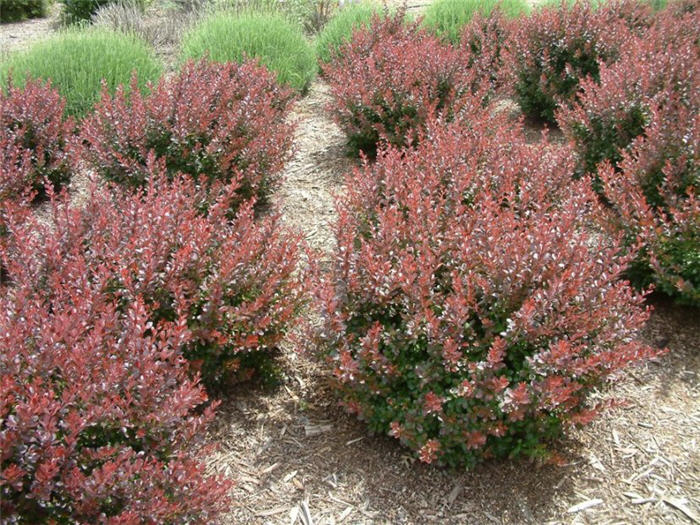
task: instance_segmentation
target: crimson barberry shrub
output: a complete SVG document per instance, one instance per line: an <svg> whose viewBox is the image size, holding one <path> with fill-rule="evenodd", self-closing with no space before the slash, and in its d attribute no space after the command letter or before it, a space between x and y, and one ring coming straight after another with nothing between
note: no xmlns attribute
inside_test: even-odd
<svg viewBox="0 0 700 525"><path fill-rule="evenodd" d="M656 285L657 289L683 303L700 307L700 202L697 197L697 191L700 186L700 114L696 107L692 108L676 103L677 110L673 120L652 114L652 121L643 135L634 140L630 149L623 154L617 170L608 163L600 168L600 176L603 182L603 193L611 208L611 223L616 231L625 234L630 243L642 240L642 249L627 271L628 276L636 286Z"/></svg>
<svg viewBox="0 0 700 525"><path fill-rule="evenodd" d="M634 338L648 316L643 296L619 279L631 255L621 255L618 239L597 235L592 228L600 205L587 180L571 182L574 160L570 151L547 144L528 146L520 131L494 124L488 111L479 120L431 128L415 150L383 150L374 165L367 164L349 176L346 195L339 198L335 263L328 275L322 278L316 294L325 320L319 337L344 406L367 422L371 430L392 435L414 451L422 461L466 466L484 457L536 454L567 425L587 422L599 408L586 403L587 394L613 372L657 353Z"/></svg>
<svg viewBox="0 0 700 525"><path fill-rule="evenodd" d="M600 65L600 75L598 83L591 78L581 80L581 91L576 104L571 107L564 106L556 113L557 121L565 135L572 141L580 159L579 172L594 174L599 163L606 160L616 165L621 159L622 153L636 137L641 135L649 124L652 114L669 122L665 125L669 130L678 117L676 113L692 108L700 97L700 48L689 39L688 26L698 22L697 16L690 16L683 20L674 20L673 24L661 23L651 29L613 65Z"/></svg>
<svg viewBox="0 0 700 525"><path fill-rule="evenodd" d="M375 15L370 25L355 31L351 41L343 46L330 63L322 66L324 75L330 83L333 102L328 106L334 118L347 135L351 148L373 155L380 140L399 147L416 141L424 124L430 116L438 113L448 120L457 111L465 96L481 91L473 70L468 67L468 61L459 50L440 42L438 38L422 29L419 22L406 23L404 10L400 9L395 15L383 17ZM478 103L478 96L474 96L470 103Z"/></svg>
<svg viewBox="0 0 700 525"><path fill-rule="evenodd" d="M278 344L296 318L305 300L305 276L303 271L295 273L301 246L299 237L281 228L273 214L256 221L252 200L240 204L234 217L230 219L231 201L238 199L236 182L224 187L206 189L189 177L177 177L169 183L162 167L149 163L149 184L134 194L94 190L81 210L58 210L52 215L57 243L51 247L56 255L42 253L42 257L69 257L74 246L84 246L88 269L110 267L113 275L107 290L119 304L128 304L139 296L144 299L152 323L171 322L183 315L192 334L183 351L208 387L220 388L260 371L263 379L272 368Z"/></svg>
<svg viewBox="0 0 700 525"><path fill-rule="evenodd" d="M209 182L229 182L241 176L238 192L244 198L255 196L262 199L274 187L289 155L292 141L292 126L285 121L292 98L292 92L277 85L273 77L267 70L253 62L217 64L202 61L187 63L178 74L163 79L145 96L135 89L127 96L122 88L118 89L113 97L105 91L93 114L88 116L82 126L78 157L107 180L133 187L145 185L148 176L147 161L150 151L155 152L156 158L164 160L169 174L183 173L197 177L204 174Z"/></svg>
<svg viewBox="0 0 700 525"><path fill-rule="evenodd" d="M206 406L207 395L196 379L192 379L181 350L191 336L183 317L154 326L141 296L121 306L106 292L115 277L111 266L93 266L88 258L90 237L69 247L63 245L65 232L53 232L51 227L24 213L11 213L11 203L5 203L3 220L8 228L0 254L10 280L0 287L0 512L3 523L210 523L227 507L230 480L206 474L202 455L208 452L203 439L215 405Z"/></svg>
<svg viewBox="0 0 700 525"><path fill-rule="evenodd" d="M504 64L504 48L515 23L504 16L499 8L495 8L487 15L476 13L468 23L462 28L459 46L465 53L464 58L467 62L467 66L475 71L475 81L489 83L491 91L499 91L503 84L504 78L503 68Z"/></svg>
<svg viewBox="0 0 700 525"><path fill-rule="evenodd" d="M578 94L580 81L588 76L598 81L599 63L609 64L617 60L622 49L629 47L634 38L631 31L620 17L612 16L605 8L593 9L590 4L578 1L572 6L547 6L534 12L530 16L520 18L507 45L507 60L513 92L525 115L551 123L555 122L554 112L558 107L574 103Z"/></svg>
<svg viewBox="0 0 700 525"><path fill-rule="evenodd" d="M49 83L31 80L22 88L14 87L10 79L6 88L0 90L0 199L16 197L27 190L43 193L45 181L50 182L56 190L69 181L71 171L67 147L72 136L74 127L72 119L66 118L64 111L65 101Z"/></svg>
<svg viewBox="0 0 700 525"><path fill-rule="evenodd" d="M613 22L617 19L622 21L635 35L640 36L644 35L654 24L655 20L655 14L654 9L650 3L637 0L612 0L604 2L600 7L605 11Z"/></svg>

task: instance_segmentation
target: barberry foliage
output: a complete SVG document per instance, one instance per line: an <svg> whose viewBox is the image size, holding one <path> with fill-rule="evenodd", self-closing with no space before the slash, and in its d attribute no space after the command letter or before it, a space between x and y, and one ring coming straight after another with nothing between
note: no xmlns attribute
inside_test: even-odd
<svg viewBox="0 0 700 525"><path fill-rule="evenodd" d="M504 16L499 8L495 8L487 16L476 13L462 29L459 46L464 54L462 59L467 61L467 66L474 71L474 86L480 85L489 86L492 91L497 92L502 89L506 75L503 70L504 64L505 47L515 23Z"/></svg>
<svg viewBox="0 0 700 525"><path fill-rule="evenodd" d="M586 403L587 394L613 372L657 353L634 338L648 316L643 297L620 278L632 255L621 255L620 240L591 233L600 205L587 180L570 182L575 162L570 150L547 145L529 146L521 134L487 111L479 119L472 117L468 123L431 127L416 149L385 149L373 165L367 164L347 177L347 195L339 197L335 263L329 275L321 279L317 295L325 321L319 337L344 406L367 422L371 430L396 437L424 462L469 465L484 457L537 454L568 425L588 422L599 408Z"/></svg>
<svg viewBox="0 0 700 525"><path fill-rule="evenodd" d="M31 80L22 88L13 87L11 78L5 90L0 88L0 200L17 197L24 192L31 190L43 192L45 182L51 183L56 190L69 181L71 172L67 147L72 137L74 126L73 120L64 115L65 101L50 84Z"/></svg>
<svg viewBox="0 0 700 525"><path fill-rule="evenodd" d="M700 302L700 203L696 195L700 182L700 154L697 146L700 142L700 114L697 110L672 101L678 109L671 120L662 115L653 115L644 135L637 138L623 155L617 171L609 163L599 169L603 184L603 193L612 208L612 224L615 231L623 233L631 240L641 239L644 247L639 256L629 267L628 276L639 287L652 283L661 291L673 297L679 302L699 306Z"/></svg>
<svg viewBox="0 0 700 525"><path fill-rule="evenodd" d="M143 297L135 296L126 304L115 302L109 292L115 279L115 264L93 265L90 259L90 236L69 245L64 223L55 231L8 202L3 204L3 221L7 229L0 252L5 278L0 288L0 475L0 512L7 523L209 523L227 507L229 480L207 474L200 454L206 454L203 438L207 423L212 419L215 405L206 406L207 396L202 386L190 374L181 350L192 337L182 314L172 321L153 324ZM62 202L55 216L65 222L79 213Z"/></svg>
<svg viewBox="0 0 700 525"><path fill-rule="evenodd" d="M324 74L331 86L333 101L329 108L338 124L346 132L351 148L373 155L380 141L399 146L415 143L424 124L431 115L440 114L447 119L452 117L467 96L468 103L481 103L473 92L480 92L482 88L476 77L476 72L469 68L469 58L452 46L446 45L420 27L419 22L405 23L405 11L401 9L391 16L382 17L375 15L370 25L355 32L351 41L341 47L339 52L329 64L322 66Z"/></svg>
<svg viewBox="0 0 700 525"><path fill-rule="evenodd" d="M169 174L184 173L194 177L205 176L209 184L239 180L239 194L244 198L254 197L263 198L275 187L284 164L289 157L292 138L292 125L285 121L292 98L291 90L277 86L273 76L266 69L252 62L219 64L201 61L187 63L177 75L162 79L147 96L132 88L130 97L119 87L113 97L105 90L94 112L83 122L77 155L89 167L107 179L127 186L138 187L147 183L149 172L147 161L151 152L165 163Z"/></svg>
<svg viewBox="0 0 700 525"><path fill-rule="evenodd" d="M650 125L652 115L669 122L661 125L670 129L677 120L679 111L692 110L700 98L700 48L692 40L689 29L700 23L697 15L690 15L682 19L660 20L612 65L601 65L599 83L590 78L581 81L581 91L578 101L573 107L562 107L557 113L557 121L566 136L572 141L580 159L579 171L594 174L599 163L606 160L615 165L621 160L623 151ZM658 17L668 17L665 12Z"/></svg>
<svg viewBox="0 0 700 525"><path fill-rule="evenodd" d="M611 64L619 58L621 50L630 46L634 36L623 19L604 7L595 10L589 3L577 2L571 6L547 6L537 10L531 16L520 18L508 44L508 66L513 92L525 115L551 123L555 122L554 112L558 107L572 104L577 99L580 81L588 76L597 81L599 77L599 64Z"/></svg>
<svg viewBox="0 0 700 525"><path fill-rule="evenodd" d="M305 272L295 273L300 247L300 239L280 227L275 215L255 220L252 200L241 204L235 216L230 220L231 200L238 200L236 183L209 192L190 177L177 177L169 183L162 167L150 162L149 185L133 194L93 190L86 205L80 209L57 208L53 214L52 253L43 252L35 257L69 259L76 246L83 246L87 273L110 270L111 277L104 291L119 304L126 305L140 297L146 305L151 323L174 322L183 316L191 335L183 350L208 387L223 387L259 371L265 373L269 370L279 343L288 328L295 320L305 300ZM38 275L34 282L43 282L46 277Z"/></svg>

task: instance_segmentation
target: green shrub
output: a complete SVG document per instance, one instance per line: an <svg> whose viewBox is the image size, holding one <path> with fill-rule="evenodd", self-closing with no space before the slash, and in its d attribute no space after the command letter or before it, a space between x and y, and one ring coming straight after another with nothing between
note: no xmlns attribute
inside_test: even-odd
<svg viewBox="0 0 700 525"><path fill-rule="evenodd" d="M0 22L4 23L23 20L33 18L46 17L48 9L48 0L0 0Z"/></svg>
<svg viewBox="0 0 700 525"><path fill-rule="evenodd" d="M316 42L316 50L319 60L324 63L328 63L343 44L349 42L354 31L359 28L369 26L372 16L380 11L380 6L374 3L368 2L360 2L348 5L339 11L330 21L318 36Z"/></svg>
<svg viewBox="0 0 700 525"><path fill-rule="evenodd" d="M72 24L91 19L94 14L102 7L108 5L116 3L124 3L138 8L143 11L145 4L143 0L130 0L127 2L122 2L122 0L59 0L63 5L63 9L61 13L61 18L64 23L68 24Z"/></svg>
<svg viewBox="0 0 700 525"><path fill-rule="evenodd" d="M462 29L477 12L483 16L490 14L496 7L508 18L515 18L529 11L528 5L525 0L437 0L426 9L424 24L429 30L441 37L454 43L459 42Z"/></svg>
<svg viewBox="0 0 700 525"><path fill-rule="evenodd" d="M205 19L184 37L182 45L181 60L197 59L207 56L214 62L242 62L248 58L256 58L277 75L277 81L304 92L316 73L316 62L313 49L304 36L301 27L288 20L281 14L244 13L240 15L226 14L215 14Z"/></svg>
<svg viewBox="0 0 700 525"><path fill-rule="evenodd" d="M0 85L5 85L12 70L12 83L23 87L28 77L47 80L51 79L52 84L66 100L66 113L80 117L87 112L99 98L103 80L111 93L120 84L128 84L133 71L138 72L139 86L142 90L148 81L155 81L160 75L161 67L145 43L136 38L110 31L93 29L86 31L68 31L38 43L26 50L12 55L0 65Z"/></svg>

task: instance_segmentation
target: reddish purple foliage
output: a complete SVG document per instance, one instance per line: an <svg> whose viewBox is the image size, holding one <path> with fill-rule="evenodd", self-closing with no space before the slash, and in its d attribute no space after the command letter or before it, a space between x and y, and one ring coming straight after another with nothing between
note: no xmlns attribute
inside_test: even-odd
<svg viewBox="0 0 700 525"><path fill-rule="evenodd" d="M569 150L544 144L528 146L521 132L493 122L493 114L487 111L467 125L433 126L414 151L390 148L381 153L376 163L355 171L347 180L347 195L340 197L335 266L317 289L325 320L321 338L345 407L367 421L372 430L390 434L415 451L422 461L455 464L471 463L483 457L539 453L546 442L557 436L567 424L588 422L597 409L586 404L586 394L617 369L659 353L635 339L648 316L643 297L619 279L632 255L621 255L620 240L590 233L601 207L587 180L570 182L575 159Z"/></svg>
<svg viewBox="0 0 700 525"><path fill-rule="evenodd" d="M662 291L687 304L700 306L700 202L696 196L700 183L700 114L696 107L692 109L671 101L677 109L672 120L653 112L644 136L638 137L624 154L617 171L609 165L601 167L600 175L603 182L603 192L612 209L612 224L615 230L633 239L640 238L643 243L643 252L629 270L630 277L642 286L652 282Z"/></svg>
<svg viewBox="0 0 700 525"><path fill-rule="evenodd" d="M588 3L578 2L571 7L561 6L543 7L529 16L520 18L507 46L507 69L510 74L513 92L526 115L553 123L555 110L559 107L575 102L579 92L579 82L588 76L597 81L599 63L609 64L618 59L622 50L630 47L634 40L633 32L627 27L624 19L604 8L595 9Z"/></svg>
<svg viewBox="0 0 700 525"><path fill-rule="evenodd" d="M4 519L35 523L76 521L81 523L210 522L226 507L229 481L205 474L201 456L205 425L213 418L213 404L202 412L199 407L208 400L204 389L191 377L181 351L192 338L184 316L154 326L142 296L120 305L108 292L115 278L115 264L95 265L89 256L91 237L66 245L66 232L56 231L6 203L4 220L11 234L3 238L2 262L11 281L0 289L0 455L0 511ZM56 203L55 218L61 221L80 215L63 203Z"/></svg>
<svg viewBox="0 0 700 525"><path fill-rule="evenodd" d="M404 10L400 10L391 17L375 16L369 27L355 31L352 39L328 65L324 66L324 75L329 80L334 101L329 108L338 124L347 133L351 147L372 154L381 140L397 146L404 146L417 140L425 123L430 116L438 114L449 120L463 107L481 103L488 83L479 81L476 68L469 68L469 58L463 52L440 42L438 38L420 28L419 22L406 23Z"/></svg>
<svg viewBox="0 0 700 525"><path fill-rule="evenodd" d="M601 161L607 160L615 164L621 160L622 152L650 125L652 116L667 120L670 128L678 118L678 113L696 106L700 96L700 49L691 36L690 28L699 25L698 15L689 15L682 19L675 19L671 22L667 13L662 13L654 26L612 65L601 64L599 81L589 78L581 81L581 92L574 107L562 107L557 113L557 120L565 134L572 141L581 161L581 171L593 174Z"/></svg>
<svg viewBox="0 0 700 525"><path fill-rule="evenodd" d="M201 371L206 384L226 383L267 364L288 327L294 322L305 299L305 273L295 274L301 240L280 227L275 215L255 221L252 201L242 203L234 219L229 219L231 201L237 198L235 182L225 187L218 186L207 192L186 176L167 182L160 167L151 165L148 186L131 197L118 191L93 191L82 209L56 208L53 214L54 230L50 235L56 242L35 256L49 260L69 260L75 246L84 246L88 272L108 268L113 277L105 291L121 304L128 304L139 296L144 299L153 322L172 321L184 315L192 335L185 347L185 353ZM207 204L217 195L215 204ZM38 275L34 282L43 282ZM208 206L206 214L200 212Z"/></svg>
<svg viewBox="0 0 700 525"><path fill-rule="evenodd" d="M30 190L43 192L45 179L57 189L68 181L71 173L68 155L66 150L72 135L74 123L64 115L65 101L51 85L38 81L29 80L23 88L14 87L10 81L5 91L0 88L0 200L15 198Z"/></svg>
<svg viewBox="0 0 700 525"><path fill-rule="evenodd" d="M157 159L164 159L169 174L183 173L198 177L203 174L210 183L217 181L226 183L240 177L238 192L245 198L253 196L264 197L275 185L290 152L293 127L285 121L292 96L292 92L275 84L274 75L255 63L238 64L234 63L218 64L202 61L187 63L178 74L161 80L149 95L142 95L138 89L132 89L129 97L119 88L113 98L105 91L93 114L86 118L81 131L82 143L76 154L90 167L108 180L135 187L145 184L148 176L147 161L150 152L154 151Z"/></svg>

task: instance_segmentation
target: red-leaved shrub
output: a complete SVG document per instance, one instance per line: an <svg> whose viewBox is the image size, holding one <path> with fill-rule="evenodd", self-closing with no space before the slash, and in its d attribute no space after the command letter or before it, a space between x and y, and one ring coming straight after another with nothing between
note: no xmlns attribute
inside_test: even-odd
<svg viewBox="0 0 700 525"><path fill-rule="evenodd" d="M292 138L292 126L285 122L292 92L275 84L274 75L255 63L238 64L234 63L218 64L202 61L187 63L178 74L162 79L150 94L142 95L138 89L132 89L129 97L119 88L113 97L105 91L93 114L87 117L82 127L78 156L91 168L108 180L134 187L145 185L148 176L147 161L149 152L154 151L157 159L164 159L169 175L182 173L198 177L203 174L210 183L217 181L227 183L241 176L238 192L244 197L264 197L274 186L289 155Z"/></svg>
<svg viewBox="0 0 700 525"><path fill-rule="evenodd" d="M11 235L5 236L0 256L11 281L0 287L0 502L3 523L209 523L227 507L229 480L205 474L203 436L207 424L212 418L214 405L201 409L208 398L203 388L191 377L181 351L192 336L180 311L174 321L153 325L142 297L134 296L128 303L118 304L108 292L115 278L115 264L94 265L88 256L93 237L67 245L67 232L53 229L24 213L12 214L10 204L5 202L3 219ZM79 214L62 203L54 215L64 221Z"/></svg>
<svg viewBox="0 0 700 525"><path fill-rule="evenodd" d="M508 41L510 33L513 29L515 22L506 18L499 8L494 8L486 17L478 11L462 29L460 41L460 48L464 54L463 60L467 60L467 66L475 72L473 82L475 87L485 82L489 84L492 91L497 91L502 87L505 76L503 72L504 62L504 47Z"/></svg>
<svg viewBox="0 0 700 525"><path fill-rule="evenodd" d="M573 103L577 98L580 81L588 76L598 81L599 63L609 64L617 60L622 49L630 47L635 38L623 19L605 8L593 9L590 4L579 1L572 6L547 7L537 10L529 17L521 17L508 42L507 65L513 92L524 113L529 116L553 123L555 110L559 107Z"/></svg>
<svg viewBox="0 0 700 525"><path fill-rule="evenodd" d="M657 353L634 338L648 316L643 296L619 279L631 255L622 256L618 239L590 233L600 205L587 180L571 182L574 160L570 151L546 144L528 146L520 132L493 121L493 114L487 112L465 124L432 127L415 150L388 149L380 154L375 165L367 164L348 177L346 195L339 198L335 263L329 275L322 280L317 293L325 321L320 336L344 405L365 420L373 431L390 434L415 451L422 461L466 465L484 457L540 453L545 442L558 436L565 425L588 422L597 409L586 404L586 395L614 371Z"/></svg>
<svg viewBox="0 0 700 525"><path fill-rule="evenodd" d="M0 90L0 200L16 197L29 189L42 193L46 179L56 189L69 181L71 172L67 147L74 128L73 120L66 118L64 113L65 101L50 84L39 81L29 80L23 88L14 87L10 81L5 88Z"/></svg>
<svg viewBox="0 0 700 525"><path fill-rule="evenodd" d="M467 94L469 104L480 103L480 97L473 94L483 92L474 69L469 68L469 57L465 57L463 52L440 42L438 38L421 29L419 22L406 23L404 10L399 10L395 15L388 17L375 16L368 28L360 28L329 64L322 66L330 84L333 101L328 107L335 119L348 136L351 147L373 155L380 140L402 147L416 141L426 120L437 113L448 119L459 110Z"/></svg>
<svg viewBox="0 0 700 525"><path fill-rule="evenodd" d="M621 159L622 152L641 134L650 123L652 115L667 121L669 130L678 117L677 113L697 106L700 95L700 47L691 41L688 29L700 23L697 16L689 16L682 19L674 19L673 23L658 23L641 38L613 65L601 64L599 81L588 78L581 81L581 92L577 103L572 107L563 106L557 113L557 120L565 135L572 141L580 159L580 172L595 173L598 164L605 159L616 165Z"/></svg>
<svg viewBox="0 0 700 525"><path fill-rule="evenodd" d="M161 168L151 163L148 172L149 185L132 196L117 191L93 191L82 209L56 209L53 214L54 232L45 234L57 240L51 246L52 253L41 253L44 258L69 258L75 246L83 246L88 272L108 267L113 275L105 291L121 304L128 304L139 296L146 303L152 323L171 322L184 315L192 335L184 348L184 355L189 358L208 386L223 386L255 371L267 373L278 344L298 313L305 299L305 273L295 274L301 240L280 227L276 216L255 220L252 200L241 204L234 218L229 220L231 201L238 199L236 182L224 187L213 187L208 191L189 177L177 177L169 183ZM37 276L36 283L44 282L42 276Z"/></svg>
<svg viewBox="0 0 700 525"><path fill-rule="evenodd" d="M600 176L603 182L603 193L612 208L612 224L616 230L625 234L628 239L642 239L643 249L628 271L628 275L635 284L643 287L652 282L658 289L684 303L700 306L700 202L696 196L700 185L700 114L696 104L690 108L672 101L678 109L672 120L652 113L651 122L644 135L635 139L629 151L624 152L617 171L609 164L601 167Z"/></svg>

